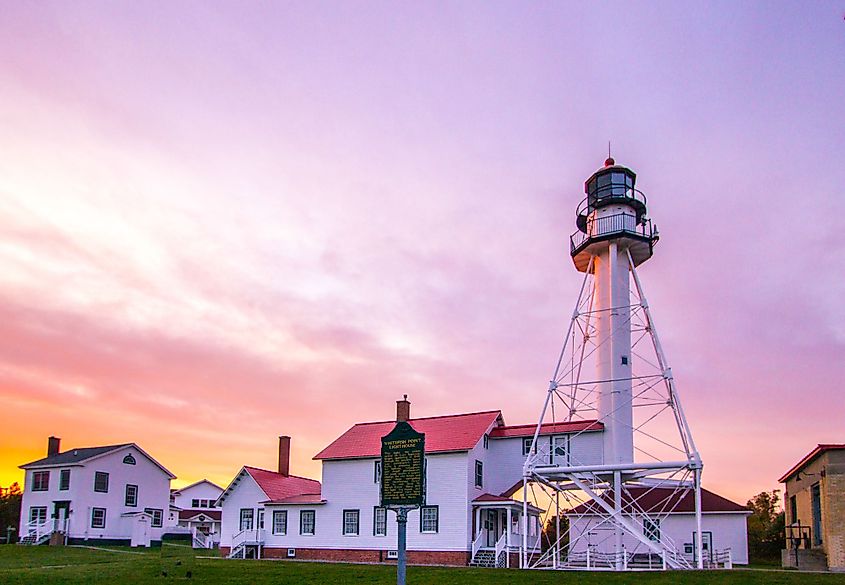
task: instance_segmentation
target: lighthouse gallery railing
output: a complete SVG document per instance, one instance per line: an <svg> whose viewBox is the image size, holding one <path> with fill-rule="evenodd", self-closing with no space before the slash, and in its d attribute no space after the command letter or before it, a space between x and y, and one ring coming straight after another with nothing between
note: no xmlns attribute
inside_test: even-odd
<svg viewBox="0 0 845 585"><path fill-rule="evenodd" d="M622 234L626 233L650 239L654 237L656 230L652 229L651 221L647 219L641 223L637 223L636 215L628 213L621 213L612 215L595 217L588 219L586 233L579 230L572 234L570 238L571 251L573 252L585 244L589 239L616 234Z"/></svg>

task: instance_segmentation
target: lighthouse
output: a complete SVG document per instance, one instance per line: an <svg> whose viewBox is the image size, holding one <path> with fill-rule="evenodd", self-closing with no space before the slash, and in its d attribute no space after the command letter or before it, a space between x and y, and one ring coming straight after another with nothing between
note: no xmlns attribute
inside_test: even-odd
<svg viewBox="0 0 845 585"><path fill-rule="evenodd" d="M660 235L648 215L647 198L637 185L637 173L610 158L584 182L584 197L576 207L575 231L570 237L570 256L582 280L579 293L547 391L523 469L523 500L551 502L548 519L557 523L558 540L541 555L527 550L524 538L521 562L523 568L626 570L702 568L701 507L701 462L637 269L652 257ZM678 542L663 528L676 523L678 509L690 510L689 542Z"/></svg>
<svg viewBox="0 0 845 585"><path fill-rule="evenodd" d="M637 266L650 258L658 236L647 217L646 196L636 189L636 174L629 168L616 164L613 158L608 158L603 166L585 182L585 197L575 212L578 231L571 238L571 255L577 270L584 272L592 269L596 283L593 291L592 306L595 312L596 338L603 341L597 348L596 380L603 380L599 383L598 418L605 426L604 461L608 463L629 463L634 461L631 363L633 359L631 349L630 273L629 262Z"/></svg>

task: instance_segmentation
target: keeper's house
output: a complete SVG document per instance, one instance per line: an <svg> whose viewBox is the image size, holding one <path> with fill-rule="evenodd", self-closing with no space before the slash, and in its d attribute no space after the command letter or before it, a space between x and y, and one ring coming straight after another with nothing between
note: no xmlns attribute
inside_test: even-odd
<svg viewBox="0 0 845 585"><path fill-rule="evenodd" d="M170 500L170 482L175 476L134 443L96 447L79 448L60 452L60 438L49 437L46 458L20 466L25 472L20 531L21 542L25 544L41 544L45 542L77 544L116 544L138 546L160 544Z"/></svg>
<svg viewBox="0 0 845 585"><path fill-rule="evenodd" d="M395 514L379 507L381 437L390 433L396 421L357 423L313 458L322 462L322 483L287 475L289 439L282 437L279 473L244 467L221 496L222 514L221 553L239 557L279 557L366 562L388 562L396 558L397 540ZM412 419L408 400L397 401L397 421L407 420L415 430L425 434L427 505L409 514L407 546L409 563L461 565L474 564L513 565L523 534L523 503L511 498L522 486L522 468L536 425L506 426L500 411L493 411ZM601 424L593 421L544 425L539 442L551 456L588 461L602 458ZM527 524L529 546L533 546L540 537L539 509L529 506Z"/></svg>
<svg viewBox="0 0 845 585"><path fill-rule="evenodd" d="M811 570L827 570L845 572L845 444L819 444L778 480L785 485L785 501L786 547L782 552L782 566Z"/></svg>

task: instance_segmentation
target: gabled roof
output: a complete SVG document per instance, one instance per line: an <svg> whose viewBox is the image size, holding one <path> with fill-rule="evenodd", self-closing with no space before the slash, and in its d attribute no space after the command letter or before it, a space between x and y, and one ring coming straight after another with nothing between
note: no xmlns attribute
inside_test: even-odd
<svg viewBox="0 0 845 585"><path fill-rule="evenodd" d="M321 494L321 482L312 479L289 475L285 476L279 473L253 467L245 466L244 468L253 478L270 501L277 501L304 494Z"/></svg>
<svg viewBox="0 0 845 585"><path fill-rule="evenodd" d="M173 480L177 477L162 465L139 446L135 442L115 445L96 447L76 448L29 463L19 466L19 468L24 469L47 467L79 465L107 455L119 450L127 448L133 448L143 455Z"/></svg>
<svg viewBox="0 0 845 585"><path fill-rule="evenodd" d="M496 410L482 412L411 419L407 421L416 431L425 434L425 453L438 453L468 451L477 445L481 438L494 423L503 424L501 411ZM389 433L394 428L396 420L356 424L314 457L315 460L364 458L380 457L381 452L381 438Z"/></svg>
<svg viewBox="0 0 845 585"><path fill-rule="evenodd" d="M286 476L276 472L248 466L244 466L230 483L217 500L218 507L225 500L227 496L237 485L244 475L250 475L267 498L268 502L280 502L292 497L304 495L319 495L321 491L321 485L319 481L302 477L290 475Z"/></svg>
<svg viewBox="0 0 845 585"><path fill-rule="evenodd" d="M622 492L622 507L624 512L629 513L633 510L637 512L643 510L648 513L658 514L673 513L695 513L695 501L694 490L690 489L676 490L672 488L631 487ZM709 513L727 512L740 513L751 513L747 508L703 488L701 490L702 512ZM588 514L597 512L602 509L597 503L590 501L576 507L565 514ZM610 503L614 500L612 491L607 491L603 495L604 500Z"/></svg>
<svg viewBox="0 0 845 585"><path fill-rule="evenodd" d="M25 469L38 466L69 465L80 463L92 458L123 448L131 446L132 443L105 446L77 448L53 455L19 466L20 468Z"/></svg>
<svg viewBox="0 0 845 585"><path fill-rule="evenodd" d="M192 520L205 521L198 518L202 516L209 520L216 521L221 521L221 510L214 510L210 511L202 510L183 510L179 512L179 520Z"/></svg>
<svg viewBox="0 0 845 585"><path fill-rule="evenodd" d="M586 420L582 421L578 421L551 423L545 423L541 425L540 435L547 435L563 433L570 433L586 431L600 431L604 429L603 423L593 420ZM533 437L537 427L536 423L523 425L503 426L493 429L490 433L490 438Z"/></svg>
<svg viewBox="0 0 845 585"><path fill-rule="evenodd" d="M813 460L825 452L835 450L845 450L845 444L818 444L814 449L782 476L778 480L779 483L784 483Z"/></svg>
<svg viewBox="0 0 845 585"><path fill-rule="evenodd" d="M178 489L171 489L171 494L178 495L187 490L191 488L195 487L204 483L209 485L223 492L223 488L207 479L203 479Z"/></svg>

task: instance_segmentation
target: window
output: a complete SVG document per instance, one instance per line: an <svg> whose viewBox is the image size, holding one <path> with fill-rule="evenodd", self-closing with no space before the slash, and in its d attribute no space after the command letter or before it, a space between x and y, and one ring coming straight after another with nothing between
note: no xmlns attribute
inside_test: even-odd
<svg viewBox="0 0 845 585"><path fill-rule="evenodd" d="M60 471L59 490L64 491L69 490L70 482L70 469L64 469Z"/></svg>
<svg viewBox="0 0 845 585"><path fill-rule="evenodd" d="M374 483L379 484L381 480L381 460L376 460L374 463Z"/></svg>
<svg viewBox="0 0 845 585"><path fill-rule="evenodd" d="M527 437L523 439L522 448L522 453L525 457L530 453L536 453L536 448L532 448L533 444L533 437Z"/></svg>
<svg viewBox="0 0 845 585"><path fill-rule="evenodd" d="M151 527L162 527L163 514L163 510L161 509L145 508L144 511L149 514L152 518L151 523Z"/></svg>
<svg viewBox="0 0 845 585"><path fill-rule="evenodd" d="M790 504L790 516L789 520L790 524L798 523L797 505L796 496L792 495L789 500Z"/></svg>
<svg viewBox="0 0 845 585"><path fill-rule="evenodd" d="M91 517L91 528L105 528L106 514L106 508L98 508L94 507L96 508L92 508Z"/></svg>
<svg viewBox="0 0 845 585"><path fill-rule="evenodd" d="M125 490L125 506L132 507L137 507L138 485L127 484Z"/></svg>
<svg viewBox="0 0 845 585"><path fill-rule="evenodd" d="M95 472L94 485L94 491L96 492L107 493L109 485L109 474L106 472L102 472L98 471Z"/></svg>
<svg viewBox="0 0 845 585"><path fill-rule="evenodd" d="M257 527L260 529L264 529L264 508L258 509Z"/></svg>
<svg viewBox="0 0 845 585"><path fill-rule="evenodd" d="M315 535L315 510L302 510L300 513L300 534L305 535Z"/></svg>
<svg viewBox="0 0 845 585"><path fill-rule="evenodd" d="M343 523L342 532L344 536L357 536L359 533L359 510L343 510Z"/></svg>
<svg viewBox="0 0 845 585"><path fill-rule="evenodd" d="M32 475L32 491L47 491L49 488L49 471L35 471Z"/></svg>
<svg viewBox="0 0 845 585"><path fill-rule="evenodd" d="M383 507L374 507L373 534L376 536L387 536L387 509Z"/></svg>
<svg viewBox="0 0 845 585"><path fill-rule="evenodd" d="M488 449L489 447L489 435L487 434L485 434L483 438L483 445L484 449Z"/></svg>
<svg viewBox="0 0 845 585"><path fill-rule="evenodd" d="M660 541L661 536L660 533L660 523L659 519L655 519L643 518L643 533L649 540L656 541Z"/></svg>
<svg viewBox="0 0 845 585"><path fill-rule="evenodd" d="M475 463L475 486L479 488L483 487L483 462L476 460Z"/></svg>
<svg viewBox="0 0 845 585"><path fill-rule="evenodd" d="M123 463L129 465L136 465L136 461L133 455L131 453L126 455L123 459Z"/></svg>
<svg viewBox="0 0 845 585"><path fill-rule="evenodd" d="M246 509L240 509L240 530L251 530L253 527L254 514L254 510L250 508Z"/></svg>
<svg viewBox="0 0 845 585"><path fill-rule="evenodd" d="M552 437L552 449L550 459L550 464L563 465L567 464L568 442L568 435Z"/></svg>
<svg viewBox="0 0 845 585"><path fill-rule="evenodd" d="M30 510L29 521L39 524L46 522L47 518L47 507L31 507Z"/></svg>
<svg viewBox="0 0 845 585"><path fill-rule="evenodd" d="M273 512L273 518L272 533L275 535L282 535L286 534L287 526L287 511L281 511L277 510Z"/></svg>
<svg viewBox="0 0 845 585"><path fill-rule="evenodd" d="M192 508L196 508L200 507L200 503L199 499L192 499L192 503L191 506Z"/></svg>
<svg viewBox="0 0 845 585"><path fill-rule="evenodd" d="M421 508L420 517L420 531L423 533L437 533L439 529L439 510L438 506L425 506Z"/></svg>

